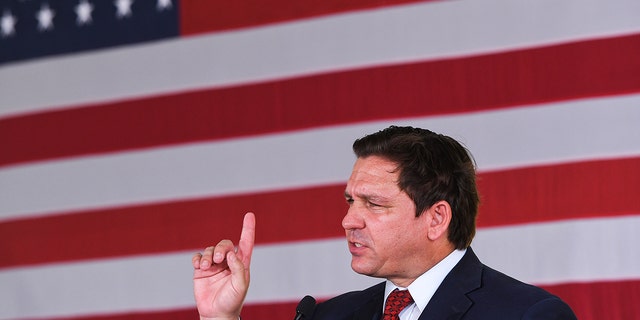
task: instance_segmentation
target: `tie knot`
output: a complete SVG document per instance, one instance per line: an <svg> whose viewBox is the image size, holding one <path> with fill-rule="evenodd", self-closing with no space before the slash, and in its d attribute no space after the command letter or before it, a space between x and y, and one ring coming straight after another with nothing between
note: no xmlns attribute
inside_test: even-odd
<svg viewBox="0 0 640 320"><path fill-rule="evenodd" d="M408 290L401 291L395 288L387 298L385 306L384 315L383 320L399 320L398 314L407 306L413 302L413 299L410 294Z"/></svg>

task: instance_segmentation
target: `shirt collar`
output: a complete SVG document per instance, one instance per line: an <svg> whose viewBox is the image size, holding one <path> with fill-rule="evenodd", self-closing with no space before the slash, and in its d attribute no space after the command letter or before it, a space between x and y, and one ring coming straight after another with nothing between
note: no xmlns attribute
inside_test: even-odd
<svg viewBox="0 0 640 320"><path fill-rule="evenodd" d="M462 258L466 252L466 248L462 250L455 250L442 260L411 283L408 288L398 287L388 280L386 280L384 301L394 289L404 290L408 289L418 308L422 312L444 279L455 266Z"/></svg>

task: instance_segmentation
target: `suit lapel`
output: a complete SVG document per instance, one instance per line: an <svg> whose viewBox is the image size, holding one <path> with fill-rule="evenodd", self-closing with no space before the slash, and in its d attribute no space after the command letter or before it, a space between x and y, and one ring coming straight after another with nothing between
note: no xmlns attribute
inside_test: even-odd
<svg viewBox="0 0 640 320"><path fill-rule="evenodd" d="M429 302L419 318L419 320L435 319L458 320L462 318L469 308L473 305L473 301L468 298L467 294L481 287L481 279L483 266L471 248L468 248L464 256L443 281ZM356 320L380 320L384 296L384 282L375 287L375 292L368 301L355 311L351 319Z"/></svg>
<svg viewBox="0 0 640 320"><path fill-rule="evenodd" d="M354 313L353 320L379 320L381 317L381 312L383 303L384 293L384 289L383 291L375 294L370 300Z"/></svg>
<svg viewBox="0 0 640 320"><path fill-rule="evenodd" d="M473 303L467 296L468 293L480 287L481 285L482 265L472 249L468 248L464 256L443 281L433 296L420 316L419 320L434 319L443 319L452 320L461 319Z"/></svg>

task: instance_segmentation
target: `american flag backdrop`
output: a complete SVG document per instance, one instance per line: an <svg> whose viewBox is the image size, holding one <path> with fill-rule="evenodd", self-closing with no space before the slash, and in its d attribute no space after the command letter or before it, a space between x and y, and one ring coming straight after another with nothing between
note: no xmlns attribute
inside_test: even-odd
<svg viewBox="0 0 640 320"><path fill-rule="evenodd" d="M290 319L300 298L308 293L321 300L380 281L353 273L340 222L347 208L342 193L354 160L351 150L353 140L392 124L424 127L456 138L470 149L477 160L482 201L473 248L484 263L526 282L539 285L567 300L580 319L640 319L640 0L479 0L441 1L391 0L272 0L0 0L0 319L196 319L192 288L191 254L226 237L237 241L245 211L255 211L257 218L256 246L252 263L252 283L243 312L243 319Z"/></svg>

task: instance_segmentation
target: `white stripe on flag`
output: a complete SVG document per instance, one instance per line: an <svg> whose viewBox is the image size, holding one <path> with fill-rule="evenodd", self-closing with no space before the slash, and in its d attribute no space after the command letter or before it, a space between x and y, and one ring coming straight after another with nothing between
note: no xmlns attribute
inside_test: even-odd
<svg viewBox="0 0 640 320"><path fill-rule="evenodd" d="M640 227L640 215L609 218L597 218L559 221L502 227L482 228L473 243L474 249L484 263L519 279L540 285L576 282L605 281L612 281L630 279L640 279L640 268L637 263L640 259L640 251L632 249L628 250L617 250L611 248L628 248L630 244L635 244L640 238L636 228Z"/></svg>
<svg viewBox="0 0 640 320"><path fill-rule="evenodd" d="M634 0L514 1L486 0L482 1L440 1L370 10L248 29L152 43L141 46L121 48L15 64L0 67L0 117L96 102L120 100L136 97L257 82L323 72L457 56L463 56L573 41L640 32L640 1Z"/></svg>
<svg viewBox="0 0 640 320"><path fill-rule="evenodd" d="M420 126L450 135L466 144L474 154L481 172L522 166L608 158L636 156L640 154L640 107L640 94L605 98L553 103L548 105L448 116L407 119L327 128L210 143L201 143L146 150L6 167L0 170L0 220L26 217L55 212L185 199L341 183L347 180L354 159L350 147L353 140L391 124Z"/></svg>
<svg viewBox="0 0 640 320"><path fill-rule="evenodd" d="M0 318L20 318L66 316L88 314L190 308L194 306L191 277L191 252L183 253L144 256L16 268L0 270L0 299L3 303L0 313ZM640 241L640 215L600 219L589 219L484 229L480 229L473 247L483 262L529 283L544 284L561 282L640 279L640 270L636 262L640 260L640 252L631 250L622 256L610 248L621 248ZM380 280L356 275L349 267L350 258L343 238L317 241L256 246L252 263L252 284L246 303L296 301L308 293L320 298L333 296L350 290L361 289ZM15 293L15 288L22 288L30 293L28 311L21 295ZM333 259L316 259L320 256Z"/></svg>

